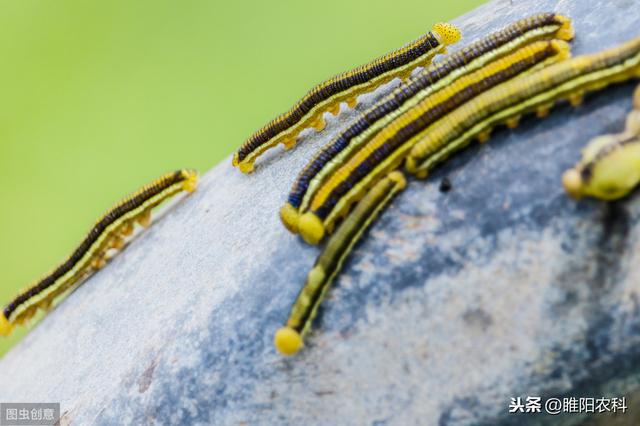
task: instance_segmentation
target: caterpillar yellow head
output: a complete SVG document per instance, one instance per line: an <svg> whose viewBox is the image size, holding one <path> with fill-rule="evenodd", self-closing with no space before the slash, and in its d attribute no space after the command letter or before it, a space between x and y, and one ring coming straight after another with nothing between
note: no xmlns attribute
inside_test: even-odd
<svg viewBox="0 0 640 426"><path fill-rule="evenodd" d="M253 172L254 168L254 163L255 162L244 159L246 160L240 161L239 160L237 168L238 167L242 173L249 173Z"/></svg>
<svg viewBox="0 0 640 426"><path fill-rule="evenodd" d="M570 18L562 15L556 15L556 20L561 23L561 27L556 34L557 38L562 39L560 40L570 41L574 38L575 32Z"/></svg>
<svg viewBox="0 0 640 426"><path fill-rule="evenodd" d="M5 317L4 313L0 313L0 336L9 336L11 333L13 329L14 325Z"/></svg>
<svg viewBox="0 0 640 426"><path fill-rule="evenodd" d="M583 183L580 171L574 168L568 170L563 174L562 181L564 187L569 196L573 198L578 199L582 197L582 189Z"/></svg>
<svg viewBox="0 0 640 426"><path fill-rule="evenodd" d="M459 29L453 24L440 22L435 24L432 29L432 31L444 45L449 45L457 43L461 38L461 33Z"/></svg>
<svg viewBox="0 0 640 426"><path fill-rule="evenodd" d="M182 173L185 180L183 184L183 189L188 193L194 192L197 187L198 181L198 175L197 171L193 170L184 170Z"/></svg>
<svg viewBox="0 0 640 426"><path fill-rule="evenodd" d="M298 210L290 204L286 203L280 210L280 216L281 220L284 225L290 232L294 233L298 233L299 227L300 216Z"/></svg>
<svg viewBox="0 0 640 426"><path fill-rule="evenodd" d="M282 327L275 333L274 338L274 344L276 348L280 353L284 355L289 356L296 354L303 346L303 341L301 335L297 331L290 327Z"/></svg>
<svg viewBox="0 0 640 426"><path fill-rule="evenodd" d="M323 238L325 233L325 228L323 223L319 217L311 212L307 212L300 217L299 224L299 231L304 240L308 243L314 245L318 244Z"/></svg>

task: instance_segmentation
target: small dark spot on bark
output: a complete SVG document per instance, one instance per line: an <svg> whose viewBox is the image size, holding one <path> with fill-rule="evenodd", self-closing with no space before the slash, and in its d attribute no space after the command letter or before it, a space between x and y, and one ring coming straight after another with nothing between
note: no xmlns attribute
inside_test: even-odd
<svg viewBox="0 0 640 426"><path fill-rule="evenodd" d="M449 178L446 177L442 179L442 180L439 187L440 192L448 192L452 189L452 185L449 179Z"/></svg>
<svg viewBox="0 0 640 426"><path fill-rule="evenodd" d="M464 312L462 318L468 325L482 329L485 329L492 325L493 321L492 317L486 312L480 308L476 308L474 309L470 309Z"/></svg>

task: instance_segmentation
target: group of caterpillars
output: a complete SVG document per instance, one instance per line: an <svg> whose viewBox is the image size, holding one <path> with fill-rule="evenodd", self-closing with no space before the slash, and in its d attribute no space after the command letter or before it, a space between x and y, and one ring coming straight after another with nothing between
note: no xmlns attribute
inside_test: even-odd
<svg viewBox="0 0 640 426"><path fill-rule="evenodd" d="M398 88L358 116L344 131L318 151L299 174L280 213L284 226L311 244L319 244L328 233L329 238L292 307L285 325L275 333L274 344L282 354L291 355L299 351L325 293L355 244L376 216L407 183L403 171L424 179L431 169L475 139L484 142L489 139L491 130L500 124L514 129L523 115L534 112L540 117L546 116L556 102L567 100L574 106L579 105L587 92L599 90L610 84L640 76L640 38L598 53L571 58L569 43L574 34L570 19L559 14L545 13L526 18L471 44L433 64L427 64L401 84ZM626 132L589 145L580 164L564 176L565 187L572 196L590 195L607 200L625 195L640 181L640 146L637 132L638 118L629 120ZM288 149L294 146L296 137L311 122L317 122L324 112L338 112L342 91L324 89L337 80L364 81L353 77L366 66L321 84L310 93L324 93L321 103L306 106L305 115L298 112L299 104L254 134L242 145L232 162L244 172L252 171L257 156L280 143ZM446 46L460 39L459 32L450 25L437 24L430 34L438 41L428 59L445 52ZM347 84L343 86L350 96L362 92ZM383 58L390 60L394 53Z"/></svg>
<svg viewBox="0 0 640 426"><path fill-rule="evenodd" d="M324 113L338 114L342 101L354 108L358 96L396 78L405 80L393 92L364 112L338 136L320 150L300 173L280 214L284 226L311 244L318 244L326 234L330 236L292 307L286 325L276 332L273 343L282 354L291 355L299 351L323 297L353 247L376 217L407 184L403 171L424 179L433 167L474 140L486 141L494 127L503 124L510 128L516 127L521 116L532 111L543 118L557 101L567 100L577 106L586 92L598 90L608 85L640 76L640 37L599 53L571 58L569 44L574 34L570 19L556 13L545 13L523 19L431 64L431 60L461 38L459 30L451 24L439 23L429 32L415 41L372 62L336 76L316 86L289 110L252 135L233 156L233 164L245 172L252 172L257 156L279 144L292 149L301 130L312 127L321 132L325 125ZM151 209L178 192L196 190L197 172L181 170L160 178L115 206L100 219L73 254L61 265L21 293L5 307L0 318L0 335L8 335L16 324L23 324L40 309L49 309L55 299L81 283L84 278L103 266L113 251L122 248L135 223L148 225ZM624 133L597 138L584 149L582 160L562 177L567 193L575 197L586 195L609 200L627 195L640 182L640 87L634 97L634 111L629 115Z"/></svg>

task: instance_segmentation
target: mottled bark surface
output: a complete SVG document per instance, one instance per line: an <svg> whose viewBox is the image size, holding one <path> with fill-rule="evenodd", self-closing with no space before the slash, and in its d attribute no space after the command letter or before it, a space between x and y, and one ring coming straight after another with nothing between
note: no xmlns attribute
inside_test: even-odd
<svg viewBox="0 0 640 426"><path fill-rule="evenodd" d="M254 175L242 175L225 161L206 174L197 193L173 207L111 263L66 300L0 362L0 401L61 402L65 418L75 424L213 423L220 424L495 424L582 423L581 416L554 417L511 415L507 412L510 396L631 396L638 393L640 364L640 202L637 193L621 202L572 201L565 196L560 183L561 173L578 159L580 148L596 134L621 132L634 85L627 83L588 97L580 109L560 106L545 120L526 118L515 131L498 130L486 145L474 145L435 171L429 181L413 181L380 218L363 243L358 246L332 290L304 350L295 358L283 359L272 347L272 335L283 321L318 252L284 230L276 216L293 179L309 157L356 116L345 108L320 136L308 131L296 150L272 155L258 163ZM634 0L564 1L502 1L488 4L456 20L465 35L460 45L534 12L555 10L573 17L577 33L573 54L593 52L640 34L638 22L640 3ZM395 86L391 83L365 99L365 107ZM453 183L447 194L437 190L444 176ZM631 422L640 400L622 420Z"/></svg>

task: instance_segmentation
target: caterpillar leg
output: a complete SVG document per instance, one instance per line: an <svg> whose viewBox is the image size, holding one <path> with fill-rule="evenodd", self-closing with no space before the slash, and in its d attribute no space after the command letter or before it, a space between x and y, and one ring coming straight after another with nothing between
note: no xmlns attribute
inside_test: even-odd
<svg viewBox="0 0 640 426"><path fill-rule="evenodd" d="M134 225L130 221L126 221L119 229L120 235L123 237L127 237L132 235L134 231Z"/></svg>
<svg viewBox="0 0 640 426"><path fill-rule="evenodd" d="M13 320L13 324L22 326L26 324L29 320L33 318L37 312L38 307L37 305L33 305L26 309L19 315Z"/></svg>
<svg viewBox="0 0 640 426"><path fill-rule="evenodd" d="M326 126L326 122L323 116L321 114L321 116L312 122L311 127L312 127L317 130L315 131L321 132Z"/></svg>
<svg viewBox="0 0 640 426"><path fill-rule="evenodd" d="M289 136L291 137L284 138L281 143L284 147L285 150L289 150L295 147L297 138L297 136Z"/></svg>
<svg viewBox="0 0 640 426"><path fill-rule="evenodd" d="M336 103L336 104L331 106L326 110L334 116L336 116L339 114L340 110L340 103Z"/></svg>
<svg viewBox="0 0 640 426"><path fill-rule="evenodd" d="M334 278L339 272L345 259L370 225L396 194L406 187L406 181L404 175L398 171L393 171L380 181L370 190L327 242L326 246L319 256L304 285L292 307L286 325L275 332L274 339L274 345L279 352L284 355L295 355L304 345L304 336L310 329L315 314Z"/></svg>
<svg viewBox="0 0 640 426"><path fill-rule="evenodd" d="M489 129L479 133L477 137L478 141L478 142L483 143L487 142L490 138L491 134L491 129Z"/></svg>
<svg viewBox="0 0 640 426"><path fill-rule="evenodd" d="M536 109L536 116L539 118L544 118L548 116L550 112L553 107L553 102L549 104L542 105Z"/></svg>
<svg viewBox="0 0 640 426"><path fill-rule="evenodd" d="M39 305L38 304L39 309L40 309L46 312L50 310L52 306L53 302L53 300L51 299L46 299L42 301L41 301Z"/></svg>
<svg viewBox="0 0 640 426"><path fill-rule="evenodd" d="M421 170L416 173L416 177L419 179L427 179L425 178L429 175L429 171L427 170Z"/></svg>
<svg viewBox="0 0 640 426"><path fill-rule="evenodd" d="M511 119L506 120L505 124L509 129L513 129L517 128L521 119L521 116L518 115L518 116L510 118Z"/></svg>
<svg viewBox="0 0 640 426"><path fill-rule="evenodd" d="M106 264L107 263L106 259L106 255L103 253L99 253L91 262L91 267L95 270L99 270L103 268Z"/></svg>
<svg viewBox="0 0 640 426"><path fill-rule="evenodd" d="M569 96L569 100L570 104L574 107L578 107L579 106L583 103L584 97L584 93L580 93L571 94L573 95Z"/></svg>
<svg viewBox="0 0 640 426"><path fill-rule="evenodd" d="M118 250L124 247L125 241L123 237L119 235L115 235L117 236L112 237L109 243L109 248L112 248Z"/></svg>
<svg viewBox="0 0 640 426"><path fill-rule="evenodd" d="M151 210L149 209L144 211L136 218L137 223L146 228L150 226L151 220Z"/></svg>

